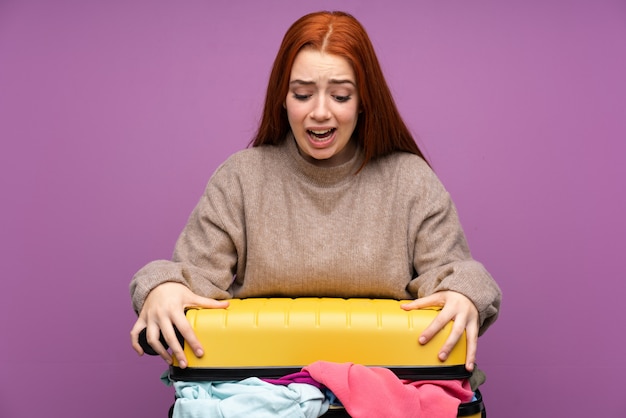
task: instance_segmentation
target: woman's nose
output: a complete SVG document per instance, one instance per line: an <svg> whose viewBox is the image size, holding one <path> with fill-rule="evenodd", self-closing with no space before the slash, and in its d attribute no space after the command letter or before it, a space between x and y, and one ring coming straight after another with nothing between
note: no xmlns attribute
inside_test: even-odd
<svg viewBox="0 0 626 418"><path fill-rule="evenodd" d="M331 114L326 98L321 97L317 99L313 108L310 115L312 119L317 120L326 120L331 118Z"/></svg>

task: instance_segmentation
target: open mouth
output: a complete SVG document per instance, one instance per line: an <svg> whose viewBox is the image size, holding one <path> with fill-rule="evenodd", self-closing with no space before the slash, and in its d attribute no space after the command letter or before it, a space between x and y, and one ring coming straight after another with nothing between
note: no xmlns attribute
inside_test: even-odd
<svg viewBox="0 0 626 418"><path fill-rule="evenodd" d="M307 133L314 139L316 139L320 141L323 141L329 138L336 130L336 128L329 128L331 129L321 130L307 130Z"/></svg>

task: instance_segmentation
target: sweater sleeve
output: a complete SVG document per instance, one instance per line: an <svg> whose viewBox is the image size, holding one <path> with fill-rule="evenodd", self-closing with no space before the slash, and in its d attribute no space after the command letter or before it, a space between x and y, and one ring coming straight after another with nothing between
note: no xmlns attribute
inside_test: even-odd
<svg viewBox="0 0 626 418"><path fill-rule="evenodd" d="M413 243L413 265L417 275L410 283L408 287L409 292L416 297L424 297L439 291L450 290L466 295L475 305L479 313L480 333L481 335L498 317L501 300L501 291L494 280L482 264L472 258L456 209L448 193L433 173L427 183L420 203L416 203L411 211L412 222L410 237Z"/></svg>
<svg viewBox="0 0 626 418"><path fill-rule="evenodd" d="M177 282L186 285L195 293L202 296L217 299L227 299L233 296L229 290L235 276L238 263L244 256L243 233L243 217L238 196L240 189L237 184L237 179L225 174L222 166L216 172L209 182L199 202L192 212L176 243L172 259L150 262L135 274L129 286L134 310L140 312L148 293L157 286L165 282Z"/></svg>

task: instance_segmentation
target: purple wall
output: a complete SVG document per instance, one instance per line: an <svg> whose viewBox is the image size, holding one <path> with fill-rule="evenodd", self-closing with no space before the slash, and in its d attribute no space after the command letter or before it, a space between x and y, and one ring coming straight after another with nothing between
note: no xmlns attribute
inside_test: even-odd
<svg viewBox="0 0 626 418"><path fill-rule="evenodd" d="M624 278L626 113L626 3L622 0L482 1L344 2L242 1L216 5L209 1L35 1L1 0L0 5L0 181L2 196L0 227L2 286L0 293L0 417L65 416L69 417L164 416L174 394L157 379L164 367L157 358L138 358L129 345L129 331L134 319L127 288L133 272L152 259L169 257L175 240L211 173L226 156L246 145L256 127L270 65L284 31L301 14L323 8L348 10L363 22L372 37L401 110L458 205L474 253L497 278L506 296L500 321L481 339L479 362L490 378L483 391L491 417L626 417L623 295L626 290Z"/></svg>

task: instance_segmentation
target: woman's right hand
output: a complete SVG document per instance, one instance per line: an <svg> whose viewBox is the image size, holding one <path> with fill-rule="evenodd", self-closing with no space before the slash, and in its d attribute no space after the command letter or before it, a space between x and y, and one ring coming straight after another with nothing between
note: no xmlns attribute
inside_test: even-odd
<svg viewBox="0 0 626 418"><path fill-rule="evenodd" d="M146 298L138 318L131 331L131 342L134 349L139 355L143 355L144 351L139 343L139 334L146 327L146 338L148 343L168 364L172 364L172 355L177 359L179 367L184 368L188 365L183 349L176 336L174 328L175 326L197 357L201 357L204 353L201 345L185 316L185 309L190 307L211 308L224 308L228 307L228 302L202 297L193 293L187 286L176 282L165 282L153 289ZM171 350L171 355L159 340L161 333Z"/></svg>

